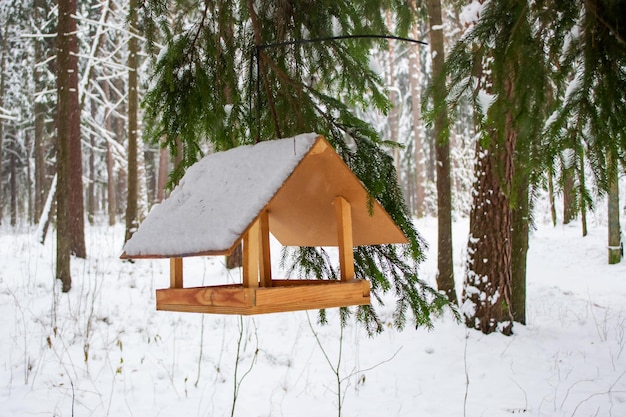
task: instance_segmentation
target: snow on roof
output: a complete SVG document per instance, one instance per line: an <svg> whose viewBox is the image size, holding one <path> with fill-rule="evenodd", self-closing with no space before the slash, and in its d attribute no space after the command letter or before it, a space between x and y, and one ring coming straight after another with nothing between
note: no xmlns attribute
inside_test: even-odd
<svg viewBox="0 0 626 417"><path fill-rule="evenodd" d="M178 185L167 199L153 207L149 214L125 245L124 250L126 257L140 257L161 256L170 257L213 252L225 252L233 246L311 148L319 134L309 133L291 138L261 142L255 145L242 146L223 152L208 155L188 169Z"/></svg>

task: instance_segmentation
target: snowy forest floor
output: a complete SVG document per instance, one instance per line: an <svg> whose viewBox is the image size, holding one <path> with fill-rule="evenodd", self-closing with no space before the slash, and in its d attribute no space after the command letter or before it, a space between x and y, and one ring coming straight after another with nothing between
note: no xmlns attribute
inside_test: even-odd
<svg viewBox="0 0 626 417"><path fill-rule="evenodd" d="M582 238L580 224L553 227L541 222L532 235L528 263L527 326L515 325L513 337L469 331L449 316L438 318L432 331L411 326L400 332L390 328L372 339L354 322L341 333L335 309L329 312L329 325L318 325L316 312L295 312L252 317L220 316L155 311L155 289L169 286L168 261L120 262L123 227L87 226L88 260L72 260L73 289L64 295L54 277L54 237L52 233L44 246L34 242L34 230L15 231L4 225L0 231L0 408L0 416L229 416L233 410L235 416L337 416L340 399L342 416L572 416L626 416L626 261L614 266L607 265L606 225L590 224L590 235ZM225 272L222 258L198 258L185 264L186 286L237 281L239 272ZM417 221L418 229L430 244L427 261L421 266L421 277L434 284L436 261L436 218ZM459 221L454 224L456 279L460 291L467 222ZM392 323L393 301L378 309L383 320ZM279 251L274 249L274 268L279 264Z"/></svg>

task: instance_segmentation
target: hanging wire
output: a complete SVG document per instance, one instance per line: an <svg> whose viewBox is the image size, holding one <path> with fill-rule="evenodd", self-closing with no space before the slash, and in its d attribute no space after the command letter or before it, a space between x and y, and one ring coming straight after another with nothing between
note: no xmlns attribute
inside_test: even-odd
<svg viewBox="0 0 626 417"><path fill-rule="evenodd" d="M260 78L260 51L267 49L315 43L332 42L341 40L364 39L378 39L393 40L412 43L422 45L429 45L425 42L421 41L415 39L390 35L363 34L361 35L346 35L306 39L302 39L265 44L255 45L252 49L250 56L249 77L249 114L252 115L252 98L253 68L256 64L256 132L255 143L260 142L261 126L260 118L261 110Z"/></svg>

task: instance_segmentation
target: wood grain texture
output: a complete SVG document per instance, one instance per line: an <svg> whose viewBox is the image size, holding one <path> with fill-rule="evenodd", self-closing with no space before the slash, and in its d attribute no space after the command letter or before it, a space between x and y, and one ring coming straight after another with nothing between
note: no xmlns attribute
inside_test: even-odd
<svg viewBox="0 0 626 417"><path fill-rule="evenodd" d="M183 288L183 258L170 258L170 288Z"/></svg>
<svg viewBox="0 0 626 417"><path fill-rule="evenodd" d="M337 222L337 227L340 269L341 280L346 281L353 280L354 275L353 235L351 209L350 203L344 197L338 196L334 200Z"/></svg>
<svg viewBox="0 0 626 417"><path fill-rule="evenodd" d="M364 280L353 280L348 282L332 281L297 280L273 280L273 287L245 288L240 285L231 285L208 287L165 289L157 290L157 310L187 312L248 315L315 309L342 307L354 305L365 305L370 303L369 290L369 282Z"/></svg>

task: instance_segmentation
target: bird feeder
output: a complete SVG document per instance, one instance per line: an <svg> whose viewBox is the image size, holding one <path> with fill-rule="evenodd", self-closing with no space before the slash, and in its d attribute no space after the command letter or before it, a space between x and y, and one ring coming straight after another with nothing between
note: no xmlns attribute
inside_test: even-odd
<svg viewBox="0 0 626 417"><path fill-rule="evenodd" d="M170 288L156 290L156 310L245 315L370 304L370 286L368 281L354 278L353 246L408 242L403 233L377 201L369 197L366 189L325 138L316 134L305 134L291 138L262 142L208 155L190 168L168 198L154 207L125 246L121 258L170 258ZM283 246L337 246L339 254L340 280L300 279L275 279L272 275L270 258L270 232ZM242 283L238 284L185 288L183 276L183 259L190 256L229 255L243 241Z"/></svg>

